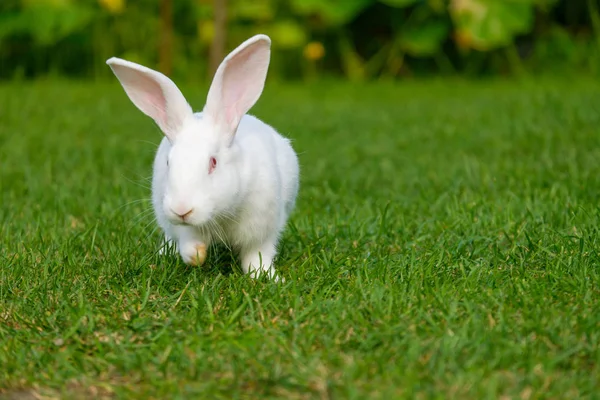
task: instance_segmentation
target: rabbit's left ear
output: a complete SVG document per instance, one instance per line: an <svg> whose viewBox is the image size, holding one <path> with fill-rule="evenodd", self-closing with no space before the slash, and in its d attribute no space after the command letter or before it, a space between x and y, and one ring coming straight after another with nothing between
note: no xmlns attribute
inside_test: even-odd
<svg viewBox="0 0 600 400"><path fill-rule="evenodd" d="M218 132L226 137L228 144L232 141L241 119L258 100L263 90L267 74L270 58L270 38L265 35L257 35L244 42L229 54L220 65L216 73L210 88L204 110L205 115L213 122Z"/></svg>
<svg viewBox="0 0 600 400"><path fill-rule="evenodd" d="M135 63L113 57L107 61L129 97L136 107L155 121L166 136L172 141L181 129L184 122L187 118L193 117L193 112L180 90L170 79L161 73Z"/></svg>

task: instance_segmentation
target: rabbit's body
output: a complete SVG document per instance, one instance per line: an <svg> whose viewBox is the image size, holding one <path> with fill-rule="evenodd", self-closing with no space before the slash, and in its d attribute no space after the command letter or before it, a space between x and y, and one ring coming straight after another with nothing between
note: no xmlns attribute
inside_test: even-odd
<svg viewBox="0 0 600 400"><path fill-rule="evenodd" d="M155 156L152 189L153 205L158 224L163 229L166 240L175 243L184 262L191 265L200 265L205 261L207 247L214 242L222 242L239 252L243 272L267 273L274 276L273 262L279 237L294 206L299 184L299 169L298 160L289 140L278 134L273 128L254 117L246 114L258 99L264 87L270 56L270 39L263 35L257 35L243 43L226 57L217 70L202 113L194 113L175 84L163 74L134 63L114 58L107 61L133 103L143 112L154 119L165 135Z"/></svg>
<svg viewBox="0 0 600 400"><path fill-rule="evenodd" d="M172 224L164 211L165 190L168 182L167 171L167 159L172 146L166 136L162 141L155 156L152 186L152 200L156 218L159 225L163 230L167 241L178 243L181 239L191 235L196 236L207 246L213 243L223 243L242 254L266 242L276 242L294 206L298 188L299 167L297 157L289 141L278 133L271 127L253 116L246 114L240 122L231 151L237 154L229 168L240 178L235 201L231 202L228 209L221 211L222 215L211 220L207 226L185 226ZM195 117L202 120L202 113L196 113ZM195 255L193 249L190 259Z"/></svg>

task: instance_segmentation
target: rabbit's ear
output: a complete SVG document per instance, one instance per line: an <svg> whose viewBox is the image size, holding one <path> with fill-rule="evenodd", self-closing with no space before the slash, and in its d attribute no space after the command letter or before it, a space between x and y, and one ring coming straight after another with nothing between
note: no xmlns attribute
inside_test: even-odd
<svg viewBox="0 0 600 400"><path fill-rule="evenodd" d="M138 109L155 121L163 132L169 139L173 140L187 118L193 116L193 111L176 85L167 77L161 73L135 63L113 57L106 61L120 82L130 99Z"/></svg>
<svg viewBox="0 0 600 400"><path fill-rule="evenodd" d="M205 114L214 124L219 133L227 137L228 145L232 141L242 116L254 105L261 95L265 83L270 59L270 38L265 35L257 35L242 43L225 58L218 68L210 88L204 110Z"/></svg>

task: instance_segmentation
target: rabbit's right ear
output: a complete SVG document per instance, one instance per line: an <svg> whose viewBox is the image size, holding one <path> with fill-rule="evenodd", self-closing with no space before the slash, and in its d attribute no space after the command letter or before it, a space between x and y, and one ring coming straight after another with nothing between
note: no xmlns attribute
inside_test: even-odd
<svg viewBox="0 0 600 400"><path fill-rule="evenodd" d="M163 132L172 141L182 127L185 120L193 116L193 111L176 85L167 77L161 73L135 63L113 57L106 61L120 82L128 96L137 108L155 121Z"/></svg>
<svg viewBox="0 0 600 400"><path fill-rule="evenodd" d="M239 124L243 116L256 102L260 96L264 87L270 60L270 49L271 41L268 36L260 34L252 37L241 44L224 59L218 68L208 93L207 100L204 110L207 117L212 120L220 134L227 139L228 145L232 142Z"/></svg>

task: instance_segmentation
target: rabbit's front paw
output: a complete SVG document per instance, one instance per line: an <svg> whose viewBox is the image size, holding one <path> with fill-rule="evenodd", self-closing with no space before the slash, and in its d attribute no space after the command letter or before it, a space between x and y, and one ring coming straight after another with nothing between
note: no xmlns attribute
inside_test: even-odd
<svg viewBox="0 0 600 400"><path fill-rule="evenodd" d="M270 242L267 242L256 248L244 250L241 255L243 271L252 277L257 278L263 274L274 280L276 282L284 282L283 278L282 278L277 275L273 265L273 259L276 253L274 241Z"/></svg>
<svg viewBox="0 0 600 400"><path fill-rule="evenodd" d="M190 243L180 244L180 253L183 260L187 265L195 266L199 266L203 265L206 259L207 253L207 247L204 243L198 242L188 242Z"/></svg>

